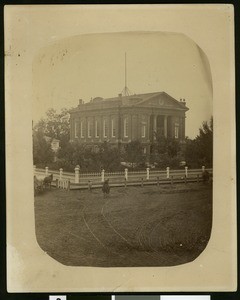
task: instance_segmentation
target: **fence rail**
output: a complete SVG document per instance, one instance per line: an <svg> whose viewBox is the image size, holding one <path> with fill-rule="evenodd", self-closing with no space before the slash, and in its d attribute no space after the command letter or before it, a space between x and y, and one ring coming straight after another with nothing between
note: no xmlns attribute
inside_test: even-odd
<svg viewBox="0 0 240 300"><path fill-rule="evenodd" d="M53 174L53 181L59 180L61 187L63 181L65 186L65 182L69 181L69 186L77 185L80 187L88 187L90 183L93 187L96 185L102 185L103 180L109 179L111 185L116 185L123 186L121 185L147 184L151 184L170 183L180 181L180 182L187 181L199 181L204 171L208 171L212 176L212 169L206 169L203 165L201 169L189 169L186 166L185 169L177 170L173 170L168 167L164 170L154 170L147 168L143 171L128 171L127 167L124 171L112 172L107 172L103 169L101 172L97 172L81 173L79 166L76 166L74 173L62 171L64 170L60 168L59 172L55 170L49 170L47 166L43 169L37 168L34 165L34 175L41 178L48 175Z"/></svg>

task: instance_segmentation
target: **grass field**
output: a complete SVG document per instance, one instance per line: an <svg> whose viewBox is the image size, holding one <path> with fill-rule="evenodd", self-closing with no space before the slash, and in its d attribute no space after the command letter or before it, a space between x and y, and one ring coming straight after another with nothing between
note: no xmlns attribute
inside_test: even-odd
<svg viewBox="0 0 240 300"><path fill-rule="evenodd" d="M200 255L206 246L210 237L212 221L212 187L200 183L195 183L186 185L138 187L118 188L112 188L109 196L104 198L100 188L91 192L84 190L71 191L51 189L47 190L35 197L35 219L37 240L41 248L53 258L65 265L78 266L120 267L149 266L172 266L190 262Z"/></svg>

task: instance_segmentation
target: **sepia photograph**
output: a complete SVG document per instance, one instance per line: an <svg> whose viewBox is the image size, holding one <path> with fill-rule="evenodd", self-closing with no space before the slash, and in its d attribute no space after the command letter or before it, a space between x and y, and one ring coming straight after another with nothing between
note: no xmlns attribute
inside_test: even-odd
<svg viewBox="0 0 240 300"><path fill-rule="evenodd" d="M78 36L60 41L41 50L35 59L33 65L33 107L34 111L33 128L34 200L36 237L40 247L50 256L65 265L109 267L172 266L192 261L204 251L210 237L212 223L213 143L212 82L209 62L203 50L195 43L183 35L163 32L122 33L100 34Z"/></svg>
<svg viewBox="0 0 240 300"><path fill-rule="evenodd" d="M4 10L5 52L5 75L7 234L7 292L95 292L228 291L236 290L236 178L234 48L234 13L232 5L7 5Z"/></svg>

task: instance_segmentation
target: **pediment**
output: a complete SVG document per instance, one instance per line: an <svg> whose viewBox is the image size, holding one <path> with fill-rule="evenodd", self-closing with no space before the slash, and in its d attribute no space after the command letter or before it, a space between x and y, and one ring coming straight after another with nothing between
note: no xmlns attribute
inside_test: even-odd
<svg viewBox="0 0 240 300"><path fill-rule="evenodd" d="M188 110L188 109L183 102L180 102L175 99L166 93L164 92L150 96L149 98L145 99L144 100L137 103L137 106L147 107L166 108L179 109Z"/></svg>

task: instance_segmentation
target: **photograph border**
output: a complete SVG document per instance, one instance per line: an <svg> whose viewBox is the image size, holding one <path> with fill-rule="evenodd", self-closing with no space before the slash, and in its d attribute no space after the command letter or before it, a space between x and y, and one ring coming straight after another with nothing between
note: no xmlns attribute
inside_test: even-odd
<svg viewBox="0 0 240 300"><path fill-rule="evenodd" d="M6 154L7 154L7 153L6 152Z"/></svg>

